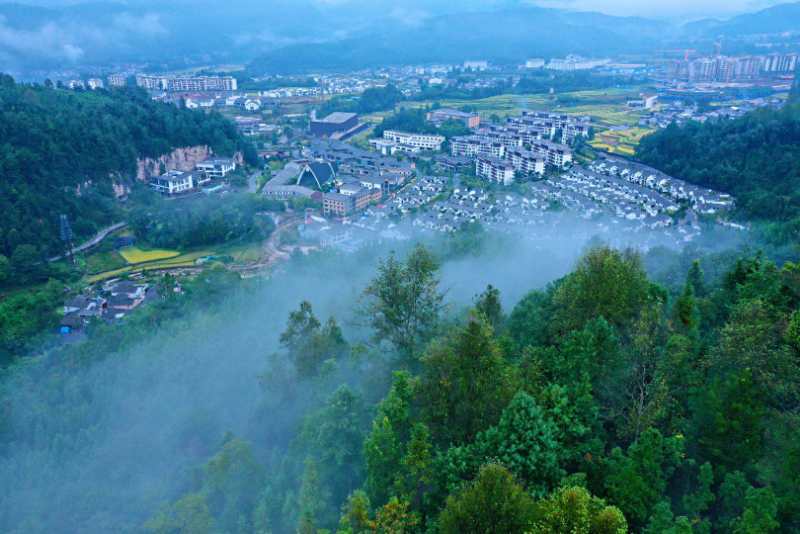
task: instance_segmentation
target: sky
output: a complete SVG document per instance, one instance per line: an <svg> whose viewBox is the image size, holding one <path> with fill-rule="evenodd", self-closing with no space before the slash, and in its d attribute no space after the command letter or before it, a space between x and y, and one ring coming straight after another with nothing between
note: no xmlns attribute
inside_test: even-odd
<svg viewBox="0 0 800 534"><path fill-rule="evenodd" d="M543 6L571 9L585 11L596 11L613 15L632 15L659 18L722 18L736 15L744 12L753 11L786 2L779 0L531 0L532 4Z"/></svg>
<svg viewBox="0 0 800 534"><path fill-rule="evenodd" d="M564 8L585 11L595 11L615 15L630 15L661 18L690 18L715 17L724 18L786 2L792 0L466 0L456 3L462 8L468 6L474 9L482 6L489 7L520 3L526 3L546 7ZM405 8L419 10L427 10L434 13L444 10L453 11L454 3L443 0L401 0L388 2L393 8ZM18 0L18 3L54 7L84 3L84 0ZM350 6L363 4L363 0L297 0L299 4L306 2L330 6ZM118 2L135 6L141 0L122 0ZM269 4L271 0L265 0L262 4ZM232 5L238 0L229 0ZM185 3L183 0L173 3ZM166 1L167 5L174 2ZM382 1L376 0L376 5Z"/></svg>

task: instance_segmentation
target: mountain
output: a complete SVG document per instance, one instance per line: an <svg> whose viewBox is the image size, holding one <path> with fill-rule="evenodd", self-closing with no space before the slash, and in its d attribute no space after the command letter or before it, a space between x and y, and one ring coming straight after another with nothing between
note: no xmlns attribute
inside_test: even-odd
<svg viewBox="0 0 800 534"><path fill-rule="evenodd" d="M249 70L255 74L267 72L290 72L311 69L329 69L443 61L454 62L477 58L498 61L517 61L532 56L556 56L572 53L594 56L635 51L646 51L654 46L656 38L669 30L668 24L645 19L616 17L594 13L577 13L545 8L528 7L495 11L443 15L426 20L416 27L385 23L365 34L337 41L321 43L304 43L283 47L263 54L251 63Z"/></svg>
<svg viewBox="0 0 800 534"><path fill-rule="evenodd" d="M774 34L788 32L800 32L800 2L794 3L781 4L752 13L748 13L734 17L728 20L705 19L686 24L683 28L683 33L688 36L701 37L713 37L717 36L734 37L758 34Z"/></svg>

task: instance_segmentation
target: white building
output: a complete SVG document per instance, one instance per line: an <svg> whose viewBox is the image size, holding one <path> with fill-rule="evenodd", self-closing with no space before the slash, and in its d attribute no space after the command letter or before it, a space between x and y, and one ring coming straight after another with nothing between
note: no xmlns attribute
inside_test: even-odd
<svg viewBox="0 0 800 534"><path fill-rule="evenodd" d="M123 74L110 74L108 77L108 82L109 86L114 87L124 87L127 83L127 77Z"/></svg>
<svg viewBox="0 0 800 534"><path fill-rule="evenodd" d="M559 168L563 168L571 163L573 159L571 150L568 146L558 143L546 141L539 141L531 144L531 150L542 155L546 158L547 164Z"/></svg>
<svg viewBox="0 0 800 534"><path fill-rule="evenodd" d="M538 58L531 58L526 61L525 66L526 69L535 69L544 67L546 63L544 59Z"/></svg>
<svg viewBox="0 0 800 534"><path fill-rule="evenodd" d="M537 174L542 175L545 173L546 165L546 160L544 156L525 150L516 150L509 153L509 159L515 171L524 174Z"/></svg>
<svg viewBox="0 0 800 534"><path fill-rule="evenodd" d="M100 89L104 88L104 83L102 79L96 78L91 78L87 80L87 85L89 89L93 90Z"/></svg>
<svg viewBox="0 0 800 534"><path fill-rule="evenodd" d="M568 55L566 58L562 59L557 58L551 59L546 68L551 70L564 71L590 70L610 63L610 59L588 59L573 55Z"/></svg>
<svg viewBox="0 0 800 534"><path fill-rule="evenodd" d="M510 185L514 180L515 171L513 165L508 161L488 156L481 156L476 159L476 175L490 180L503 185Z"/></svg>
<svg viewBox="0 0 800 534"><path fill-rule="evenodd" d="M244 103L244 108L246 111L255 112L261 109L261 104L260 100L254 99L247 99Z"/></svg>
<svg viewBox="0 0 800 534"><path fill-rule="evenodd" d="M150 90L165 90L177 92L233 91L236 91L238 87L236 79L230 76L156 76L143 74L136 75L136 82L137 86Z"/></svg>
<svg viewBox="0 0 800 534"><path fill-rule="evenodd" d="M399 149L402 150L405 148L415 148L419 150L424 150L437 151L441 150L441 145L445 142L445 137L440 135L424 134L419 134L403 132L392 130L386 130L383 135L383 139L391 141L397 144Z"/></svg>
<svg viewBox="0 0 800 534"><path fill-rule="evenodd" d="M209 178L223 178L236 169L236 164L231 158L210 158L196 164L196 170L202 173Z"/></svg>
<svg viewBox="0 0 800 534"><path fill-rule="evenodd" d="M195 178L194 173L175 170L172 170L160 176L151 178L150 183L150 187L161 194L172 195L189 191L195 187Z"/></svg>

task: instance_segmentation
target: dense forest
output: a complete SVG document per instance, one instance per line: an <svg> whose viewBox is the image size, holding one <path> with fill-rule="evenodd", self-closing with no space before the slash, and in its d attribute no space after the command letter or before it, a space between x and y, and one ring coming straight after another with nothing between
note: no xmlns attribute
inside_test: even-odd
<svg viewBox="0 0 800 534"><path fill-rule="evenodd" d="M253 195L229 195L223 203L217 198L209 198L189 199L179 202L164 199L152 193L148 206L137 210L131 217L130 224L137 238L151 246L158 248L174 248L183 249L223 243L230 243L267 238L274 228L274 223L270 217L263 212L284 208L281 204L266 198Z"/></svg>
<svg viewBox="0 0 800 534"><path fill-rule="evenodd" d="M651 258L602 246L588 250L571 273L504 309L499 291L490 285L466 308L451 308L441 281L442 259L420 246L378 261L377 270L363 280L350 268L370 258L295 258L288 267L314 299L296 303L284 323L277 352L259 355L260 341L289 280L277 279L258 308L234 289L241 284L220 270L187 285L185 297L171 296L125 328L102 328L89 343L10 369L3 381L4 422L0 436L0 479L11 485L0 523L7 532L100 531L171 533L464 532L625 533L795 532L800 526L800 437L798 363L800 352L800 290L796 264L780 267L757 255L731 262L723 277L708 276L697 261L662 285L647 276L644 264L678 265L673 253ZM316 300L342 299L342 290L330 287L332 272L319 273L319 265L339 265L351 282L364 285L352 312L356 326L344 327L349 320L318 314ZM240 380L227 388L225 375L261 360L260 394ZM200 377L211 382L210 401L184 413L182 388L196 388ZM262 397L255 414L245 418L234 398ZM153 397L145 383L163 381L167 392ZM245 309L249 328L226 327ZM143 438L164 457L135 449ZM129 352L147 332L145 350ZM109 405L105 398L136 386ZM244 281L244 294L255 293L259 287ZM179 425L164 423L177 409ZM210 315L192 315L200 302ZM718 259L703 259L717 269Z"/></svg>
<svg viewBox="0 0 800 534"><path fill-rule="evenodd" d="M738 209L744 218L767 222L765 229L768 237L779 244L797 241L800 236L800 190L797 186L800 175L800 105L792 104L780 109L760 109L736 119L724 119L703 123L690 122L683 126L673 125L643 138L637 150L637 158L667 173L692 183L730 193L736 197Z"/></svg>
<svg viewBox="0 0 800 534"><path fill-rule="evenodd" d="M178 147L206 144L220 155L230 155L242 149L248 157L253 155L230 121L215 113L207 114L152 101L146 93L137 89L89 92L61 90L46 86L16 84L10 76L2 75L0 79L0 173L3 177L0 187L0 259L19 257L20 247L32 247L38 262L42 257L60 253L63 248L59 238L59 214L67 214L77 240L86 237L112 220L116 208L111 189L113 179L129 179L134 175L137 157L159 157Z"/></svg>

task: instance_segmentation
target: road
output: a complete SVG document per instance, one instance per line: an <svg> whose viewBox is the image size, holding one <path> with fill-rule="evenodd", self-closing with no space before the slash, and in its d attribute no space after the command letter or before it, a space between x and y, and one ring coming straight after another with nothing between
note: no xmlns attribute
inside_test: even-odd
<svg viewBox="0 0 800 534"><path fill-rule="evenodd" d="M94 247L104 240L108 235L118 230L127 226L127 222L119 222L102 229L94 237L78 246L73 248L71 252L73 255ZM54 262L62 259L63 255L59 255L48 259L49 262Z"/></svg>

